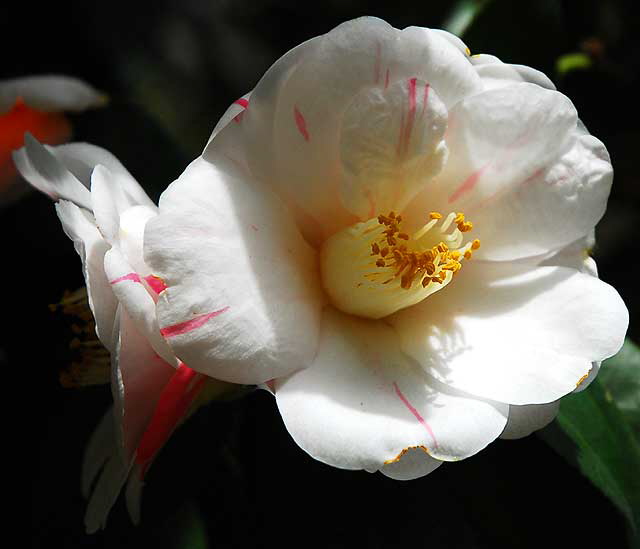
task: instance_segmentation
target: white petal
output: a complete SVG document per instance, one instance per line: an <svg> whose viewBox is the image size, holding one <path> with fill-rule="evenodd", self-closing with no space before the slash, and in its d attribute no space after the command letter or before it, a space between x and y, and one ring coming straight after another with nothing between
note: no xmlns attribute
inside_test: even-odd
<svg viewBox="0 0 640 549"><path fill-rule="evenodd" d="M87 186L83 185L52 152L41 144L30 134L25 133L25 147L13 152L13 160L20 174L32 185L55 200L61 199L68 200L86 209L91 209L90 193Z"/></svg>
<svg viewBox="0 0 640 549"><path fill-rule="evenodd" d="M430 457L422 448L412 448L405 452L398 461L388 464L381 468L380 472L385 475L396 480L412 480L426 475L430 473L440 466L443 462Z"/></svg>
<svg viewBox="0 0 640 549"><path fill-rule="evenodd" d="M262 190L231 163L220 160L218 167L198 158L162 195L159 216L148 222L145 237L145 261L168 287L159 297L158 316L163 333L178 356L192 368L216 378L232 382L257 384L306 366L315 353L321 303L315 254L302 239L285 208L269 190Z"/></svg>
<svg viewBox="0 0 640 549"><path fill-rule="evenodd" d="M472 261L464 266L453 282L418 305L397 313L388 320L396 327L401 339L403 350L420 362L426 371L443 382L475 395L512 404L534 404L551 402L572 391L590 371L592 362L614 355L622 344L628 323L628 311L615 289L591 276L565 267L534 267L524 264L476 263Z"/></svg>
<svg viewBox="0 0 640 549"><path fill-rule="evenodd" d="M552 81L543 73L537 70L527 66L514 64L507 64L492 56L483 55L479 60L474 63L474 68L481 79L485 89L493 89L508 86L514 83L523 82L529 82L550 90L557 90Z"/></svg>
<svg viewBox="0 0 640 549"><path fill-rule="evenodd" d="M507 425L499 438L508 439L516 439L528 436L535 431L544 427L554 420L559 410L560 400L546 404L536 404L520 406L512 405L509 408L509 416Z"/></svg>
<svg viewBox="0 0 640 549"><path fill-rule="evenodd" d="M160 333L160 329L156 315L156 306L152 291L147 289L139 275L132 268L118 248L111 248L104 257L104 269L111 285L113 292L130 317L139 332L160 357L177 368L177 360L169 346Z"/></svg>
<svg viewBox="0 0 640 549"><path fill-rule="evenodd" d="M577 116L572 103L562 94L544 89L532 84L523 83L480 93L462 101L449 111L448 131L445 137L450 159L440 174L413 203L420 211L463 211L470 214L472 209L478 210L488 206L505 191L520 185L550 166L565 152L569 150L573 142Z"/></svg>
<svg viewBox="0 0 640 549"><path fill-rule="evenodd" d="M102 165L98 165L94 170L91 176L91 198L92 210L96 220L97 226L107 242L111 245L117 244L120 221L120 213L124 211L132 205L120 187L111 183L112 176L110 171Z"/></svg>
<svg viewBox="0 0 640 549"><path fill-rule="evenodd" d="M340 190L343 204L352 213L364 220L373 217L379 212L399 211L415 196L426 182L440 171L446 158L446 146L443 139L447 118L446 108L428 83L412 78L407 80L393 82L385 89L377 87L367 88L355 96L344 112L340 132L340 154L343 175Z"/></svg>
<svg viewBox="0 0 640 549"><path fill-rule="evenodd" d="M369 88L383 89L396 82L406 82L413 78L429 84L447 107L468 95L481 90L480 80L462 53L445 38L426 29L412 27L401 32L376 18L361 18L343 24L326 35L306 43L278 63L278 71L273 71L257 85L240 124L227 126L210 144L205 156L229 142L246 149L245 157L254 175L272 186L294 211L298 222L310 241L320 240L348 222L352 218L341 203L339 190L342 177L340 166L340 130L344 111L357 95ZM231 139L224 135L228 132L242 134Z"/></svg>
<svg viewBox="0 0 640 549"><path fill-rule="evenodd" d="M508 409L506 405L475 399L444 386L426 375L400 351L395 332L383 322L362 320L327 308L324 314L320 345L315 361L309 368L276 380L276 399L286 427L296 442L315 459L340 468L375 470L402 457L404 450L413 447L421 447L437 460L457 460L476 453L497 437L504 428Z"/></svg>
<svg viewBox="0 0 640 549"><path fill-rule="evenodd" d="M92 434L90 438L84 453L82 467L82 493L83 497L88 498L90 494L92 486L98 475L111 456L117 454L115 427L115 421L112 407L105 414Z"/></svg>
<svg viewBox="0 0 640 549"><path fill-rule="evenodd" d="M505 189L485 202L465 211L475 224L474 235L480 238L482 245L475 257L494 260L509 260L537 255L562 248L590 233L605 211L613 177L613 172L607 151L600 141L589 135L576 135L575 145L557 161L539 173Z"/></svg>
<svg viewBox="0 0 640 549"><path fill-rule="evenodd" d="M92 172L96 166L101 165L108 169L110 185L122 189L130 204L143 205L153 208L157 208L153 202L131 174L114 155L105 149L88 143L75 142L47 148L50 152L60 160L85 186L89 188Z"/></svg>
<svg viewBox="0 0 640 549"><path fill-rule="evenodd" d="M129 472L129 467L123 463L121 456L118 453L110 458L103 469L89 500L85 516L85 525L87 534L92 534L105 527L108 514L115 503L126 480Z"/></svg>
<svg viewBox="0 0 640 549"><path fill-rule="evenodd" d="M88 301L96 322L96 332L100 340L107 349L111 349L114 321L116 313L117 301L113 293L104 271L104 258L109 246L105 241L95 225L95 221L90 214L73 203L61 199L56 205L56 211L66 234L74 242L74 246L82 261L84 278L87 287Z"/></svg>
<svg viewBox="0 0 640 549"><path fill-rule="evenodd" d="M6 112L12 108L18 98L22 99L28 106L43 111L81 111L88 108L106 105L107 98L103 93L99 92L88 84L76 78L59 75L41 75L24 77L0 81L0 114Z"/></svg>

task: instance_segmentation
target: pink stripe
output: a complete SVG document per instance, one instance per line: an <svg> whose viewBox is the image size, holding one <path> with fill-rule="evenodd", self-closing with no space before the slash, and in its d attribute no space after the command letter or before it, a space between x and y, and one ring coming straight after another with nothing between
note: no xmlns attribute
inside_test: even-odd
<svg viewBox="0 0 640 549"><path fill-rule="evenodd" d="M456 201L463 195L473 190L482 174L488 166L485 166L475 171L449 196L448 203L451 203Z"/></svg>
<svg viewBox="0 0 640 549"><path fill-rule="evenodd" d="M311 139L308 131L306 127L306 123L305 119L297 107L298 106L294 106L294 117L296 125L300 133L307 142Z"/></svg>
<svg viewBox="0 0 640 549"><path fill-rule="evenodd" d="M162 279L154 275L149 275L143 278L152 290L158 295L168 287L166 285Z"/></svg>
<svg viewBox="0 0 640 549"><path fill-rule="evenodd" d="M407 124L405 129L404 144L404 153L408 152L409 144L415 119L416 107L416 90L417 78L412 78L408 80L409 104L409 108L407 120Z"/></svg>
<svg viewBox="0 0 640 549"><path fill-rule="evenodd" d="M384 89L386 90L387 89L389 85L390 73L389 69L386 70Z"/></svg>
<svg viewBox="0 0 640 549"><path fill-rule="evenodd" d="M200 315L190 320L180 323L162 328L160 331L161 335L166 338L177 336L194 330L202 326L209 320L227 311L230 308L227 306L222 309L208 313Z"/></svg>
<svg viewBox="0 0 640 549"><path fill-rule="evenodd" d="M132 272L125 275L119 277L109 282L112 285L125 281L133 281L139 283L141 283L141 279L139 275L134 272Z"/></svg>
<svg viewBox="0 0 640 549"><path fill-rule="evenodd" d="M396 382L393 382L393 387L396 394L407 408L414 416L421 425L426 429L432 440L436 449L438 446L435 436L431 428L418 411L408 400L401 391Z"/></svg>
<svg viewBox="0 0 640 549"><path fill-rule="evenodd" d="M238 99L233 103L239 105L246 109L248 106L249 102L248 100L244 98L239 98L241 99Z"/></svg>
<svg viewBox="0 0 640 549"><path fill-rule="evenodd" d="M425 85L423 97L422 114L423 116L426 111L427 104L428 102L428 98L430 85L427 83Z"/></svg>
<svg viewBox="0 0 640 549"><path fill-rule="evenodd" d="M205 376L187 367L184 363L180 363L178 368L162 391L157 403L153 414L136 450L135 461L140 467L140 478L143 478L148 468L158 452L165 444L175 429L188 412L189 408L202 388L206 379Z"/></svg>

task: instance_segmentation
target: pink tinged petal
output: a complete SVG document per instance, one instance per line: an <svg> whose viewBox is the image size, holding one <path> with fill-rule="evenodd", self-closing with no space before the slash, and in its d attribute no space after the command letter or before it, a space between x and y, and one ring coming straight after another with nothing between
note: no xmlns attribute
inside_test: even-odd
<svg viewBox="0 0 640 549"><path fill-rule="evenodd" d="M487 169L488 165L485 165L472 173L467 177L453 193L449 196L448 201L450 204L456 201L460 198L466 193L472 191L478 182L484 171Z"/></svg>
<svg viewBox="0 0 640 549"><path fill-rule="evenodd" d="M299 133L303 136L304 140L308 142L310 140L310 136L306 125L306 121L304 117L300 111L297 106L295 106L293 111L295 123Z"/></svg>
<svg viewBox="0 0 640 549"><path fill-rule="evenodd" d="M164 388L175 372L175 368L160 358L125 310L120 310L119 339L114 358L113 390L116 407L116 415L124 460L130 463L152 416L157 402Z"/></svg>
<svg viewBox="0 0 640 549"><path fill-rule="evenodd" d="M510 405L509 410L509 416L507 424L500 438L507 439L516 439L525 437L538 430L543 428L554 420L559 410L560 402L557 401L546 404L536 404L521 406Z"/></svg>
<svg viewBox="0 0 640 549"><path fill-rule="evenodd" d="M520 83L474 95L457 104L449 113L449 128L445 138L454 162L448 162L438 177L437 183L424 190L424 197L419 197L420 208L448 210L450 199L455 202L456 208L470 214L483 208L520 183L527 180L539 170L548 168L564 153L570 149L575 139L573 132L576 127L577 117L574 107L568 99L558 92L550 91L528 83ZM480 171L478 178L468 179ZM466 192L455 190L464 188Z"/></svg>
<svg viewBox="0 0 640 549"><path fill-rule="evenodd" d="M167 288L166 284L164 282L161 278L154 275L149 275L144 277L144 280L155 293L159 295L163 291Z"/></svg>
<svg viewBox="0 0 640 549"><path fill-rule="evenodd" d="M120 303L125 309L138 330L162 359L170 364L177 366L177 361L172 351L161 334L156 314L156 304L157 294L141 283L142 279L132 268L118 248L112 248L105 254L104 263L104 269L111 282L111 287Z"/></svg>
<svg viewBox="0 0 640 549"><path fill-rule="evenodd" d="M189 320L176 324L164 327L160 331L164 338L169 338L188 333L199 328L205 324L206 322L215 317L226 312L229 308L228 306L219 310L199 315Z"/></svg>
<svg viewBox="0 0 640 549"><path fill-rule="evenodd" d="M614 355L622 344L628 323L628 313L616 290L592 276L564 267L536 267L532 264L488 263L472 262L461 270L456 281L442 291L429 297L425 302L395 314L389 320L399 334L403 350L421 364L425 371L447 385L484 398L518 405L547 403L558 399L574 390L592 368L592 362Z"/></svg>
<svg viewBox="0 0 640 549"><path fill-rule="evenodd" d="M185 365L181 363L163 390L159 398L152 418L147 429L144 434L136 451L135 462L140 467L139 472L140 478L143 477L154 458L170 437L175 429L185 417L191 404L202 388L206 378Z"/></svg>
<svg viewBox="0 0 640 549"><path fill-rule="evenodd" d="M476 453L500 434L506 422L508 406L475 399L444 386L423 373L399 349L395 332L384 323L364 320L342 314L329 308L325 310L320 345L314 363L308 368L285 378L276 379L275 397L286 427L296 442L315 459L340 468L375 471L402 460L409 449L420 447L436 460L456 460ZM431 462L421 474L425 474L437 465Z"/></svg>
<svg viewBox="0 0 640 549"><path fill-rule="evenodd" d="M506 188L490 199L490 207L479 207L475 212L464 210L474 222L477 235L483 244L476 257L494 260L508 260L548 253L565 247L589 234L604 213L613 178L613 172L607 151L602 143L591 135L574 132L575 141L572 147L549 166Z"/></svg>
<svg viewBox="0 0 640 549"><path fill-rule="evenodd" d="M196 160L161 197L161 214L148 222L145 234L145 260L154 274L162 278L167 287L158 298L157 315L164 334L176 355L192 368L215 378L233 382L257 384L307 366L314 354L318 336L320 312L323 302L318 279L315 253L301 237L288 211L272 192L263 188L229 160L218 158L215 165L201 159Z"/></svg>
<svg viewBox="0 0 640 549"><path fill-rule="evenodd" d="M232 120L236 126L244 118L244 112L247 108L250 102L251 92L250 92L233 102L227 109L214 128L208 141L207 146L221 130L228 126Z"/></svg>
<svg viewBox="0 0 640 549"><path fill-rule="evenodd" d="M340 130L340 148L342 171L340 189L343 206L361 219L369 217L372 209L376 212L400 211L443 166L446 158L446 147L444 138L447 122L446 108L428 83L411 78L406 80L394 82L388 89L366 88L353 99L344 113ZM423 90L421 100L422 106L418 105L419 90Z"/></svg>
<svg viewBox="0 0 640 549"><path fill-rule="evenodd" d="M95 225L95 221L90 214L71 202L61 200L56 205L56 211L66 234L74 242L74 246L82 262L83 272L87 290L89 305L96 321L96 333L103 344L107 349L112 350L113 329L116 313L117 302L103 268L105 254L110 249Z"/></svg>

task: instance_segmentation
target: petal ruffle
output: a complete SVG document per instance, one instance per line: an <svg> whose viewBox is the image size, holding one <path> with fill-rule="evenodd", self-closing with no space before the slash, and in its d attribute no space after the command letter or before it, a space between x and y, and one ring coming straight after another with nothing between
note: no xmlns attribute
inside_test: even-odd
<svg viewBox="0 0 640 549"><path fill-rule="evenodd" d="M406 451L414 447L421 447L437 460L453 461L467 457L481 450L501 433L506 423L508 406L477 399L447 387L428 376L400 351L396 333L383 322L369 321L348 316L329 308L324 311L322 332L317 355L311 367L275 381L275 394L279 409L288 430L296 442L315 459L340 468L376 470L402 459ZM426 463L417 466L412 456L408 465L395 467L398 476L425 473L435 468Z"/></svg>
<svg viewBox="0 0 640 549"><path fill-rule="evenodd" d="M536 404L520 406L512 405L509 408L509 415L506 427L500 437L504 439L516 439L525 437L549 424L556 416L559 410L560 402L556 401L546 404Z"/></svg>
<svg viewBox="0 0 640 549"><path fill-rule="evenodd" d="M61 199L56 205L56 211L61 222L65 233L73 242L76 250L82 262L89 304L96 323L96 332L100 340L107 349L111 350L117 302L104 271L104 257L109 248L95 224L95 220L91 214L71 202Z"/></svg>
<svg viewBox="0 0 640 549"><path fill-rule="evenodd" d="M529 264L474 263L464 266L453 283L418 305L397 313L388 319L399 333L403 350L420 362L426 371L444 383L473 394L497 401L520 405L546 403L556 400L574 390L589 373L593 362L614 355L622 345L628 322L627 309L615 289L594 277L566 267L534 267Z"/></svg>
<svg viewBox="0 0 640 549"><path fill-rule="evenodd" d="M178 180L163 193L160 204L160 215L148 222L145 234L145 261L168 287L160 296L157 309L162 333L178 356L192 368L213 377L231 382L257 384L309 365L316 349L321 301L315 254L303 240L286 209L270 190L262 190L231 162L219 158L216 166L200 158L193 162Z"/></svg>

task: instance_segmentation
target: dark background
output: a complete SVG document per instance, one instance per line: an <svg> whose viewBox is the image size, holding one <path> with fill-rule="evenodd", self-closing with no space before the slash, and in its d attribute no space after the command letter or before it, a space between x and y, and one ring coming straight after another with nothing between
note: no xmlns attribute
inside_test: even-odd
<svg viewBox="0 0 640 549"><path fill-rule="evenodd" d="M79 473L83 447L111 397L107 386L76 390L62 389L57 374L68 363L70 331L64 318L50 313L46 304L57 302L65 290L83 285L78 257L62 232L49 199L34 193L0 212L3 253L3 328L0 344L7 389L21 400L11 416L27 441L17 445L18 458L32 484L32 547L136 547L150 543L157 548L208 547L386 547L477 548L537 547L541 545L625 547L625 523L614 507L586 480L535 435L519 441L498 441L473 458L443 467L423 479L405 483L366 473L336 470L310 459L290 438L268 393L258 392L238 401L208 405L181 428L150 470L144 494L142 527L131 527L121 500L112 513L107 530L88 538L83 531ZM411 25L440 27L456 2L386 2L383 7L359 0L306 3L295 1L233 2L229 1L159 0L152 2L61 2L4 9L0 20L1 78L46 73L77 75L111 96L109 107L72 116L76 140L92 142L113 151L155 199L201 149L227 105L253 87L268 66L291 47L359 15L377 15L399 28ZM595 256L603 279L617 287L631 311L630 336L638 342L637 240L639 190L638 161L640 141L638 95L640 52L638 41L640 17L633 1L511 1L489 1L464 38L473 53L493 53L505 61L529 65L546 72L573 101L588 129L609 147L616 175L607 213L598 228ZM591 68L560 74L555 70L558 57L578 51L591 56Z"/></svg>

